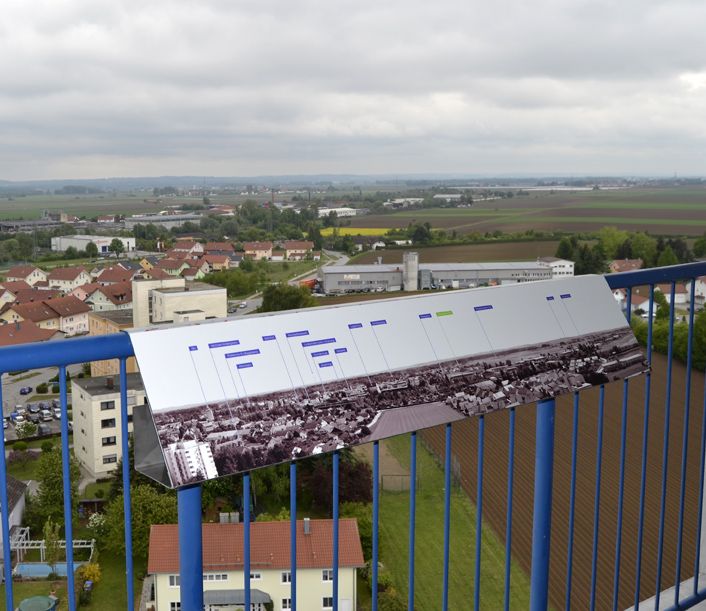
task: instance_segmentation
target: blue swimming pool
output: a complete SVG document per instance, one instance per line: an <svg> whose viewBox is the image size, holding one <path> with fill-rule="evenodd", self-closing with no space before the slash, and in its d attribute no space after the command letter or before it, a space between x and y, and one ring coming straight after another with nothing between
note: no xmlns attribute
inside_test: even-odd
<svg viewBox="0 0 706 611"><path fill-rule="evenodd" d="M49 564L43 563L35 563L27 562L17 564L13 572L15 574L21 577L28 578L46 578L52 572L52 568ZM65 577L67 574L67 567L65 562L60 562L55 565L55 571L58 576ZM74 568L76 569L84 562L74 562Z"/></svg>

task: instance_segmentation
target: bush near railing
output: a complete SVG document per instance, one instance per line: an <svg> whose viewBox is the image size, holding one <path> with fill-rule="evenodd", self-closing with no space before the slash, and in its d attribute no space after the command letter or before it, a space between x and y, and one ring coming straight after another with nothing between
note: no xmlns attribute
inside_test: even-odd
<svg viewBox="0 0 706 611"><path fill-rule="evenodd" d="M706 370L706 309L695 316L694 322L692 354L692 363L694 368L701 371ZM654 320L652 342L653 350L662 354L667 354L669 345L669 322L668 317L659 317ZM674 358L683 362L687 362L688 350L688 322L674 322L673 350ZM638 340L644 347L647 343L648 327L648 321L633 316L631 325Z"/></svg>

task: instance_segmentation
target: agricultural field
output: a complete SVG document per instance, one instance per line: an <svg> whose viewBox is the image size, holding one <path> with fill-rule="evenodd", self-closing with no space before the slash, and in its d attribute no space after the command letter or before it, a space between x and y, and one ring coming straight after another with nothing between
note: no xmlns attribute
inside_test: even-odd
<svg viewBox="0 0 706 611"><path fill-rule="evenodd" d="M382 257L382 263L401 263L403 252L407 250L414 250L419 252L421 263L456 262L520 261L530 261L543 256L554 256L558 245L558 241L526 241L522 242L488 243L414 248L367 251L351 259L350 264L368 264L377 262L378 257Z"/></svg>
<svg viewBox="0 0 706 611"><path fill-rule="evenodd" d="M155 203L155 197L150 193L146 192L133 195L125 194L57 195L26 196L10 198L4 197L0 199L0 219L40 219L43 210L62 211L73 215L91 217L112 214L122 214L126 215L150 213L157 213L168 205L187 204L202 204L202 198L162 198L160 203ZM214 204L218 202L217 198L211 198Z"/></svg>
<svg viewBox="0 0 706 611"><path fill-rule="evenodd" d="M686 187L657 189L633 189L601 191L538 193L506 199L480 202L469 208L438 208L400 211L392 214L363 216L351 219L350 228L403 228L412 223L429 222L434 228L457 232L461 234L499 230L509 232L534 230L593 231L607 225L614 225L626 230L689 236L702 235L706 230L706 187Z"/></svg>
<svg viewBox="0 0 706 611"><path fill-rule="evenodd" d="M389 227L378 227L380 228L372 227L340 227L338 230L338 235L343 236L351 235L352 236L383 236L389 231ZM327 237L333 235L334 228L330 227L322 228L320 232L322 236Z"/></svg>
<svg viewBox="0 0 706 611"><path fill-rule="evenodd" d="M573 576L571 599L573 609L589 609L595 493L598 420L598 388L580 393ZM596 609L612 608L618 506L623 384L606 385L598 548ZM638 377L629 381L625 480L618 608L632 607L635 584L645 386L645 377ZM644 531L640 600L652 596L655 591L661 490L667 358L654 354L651 389ZM566 589L567 555L571 465L572 397L564 397L557 401L550 577L550 601L553 608L563 608ZM512 544L514 560L529 574L531 557L535 421L534 406L517 407L514 501ZM683 429L686 368L674 361L669 437L669 451L664 538L663 588L675 583L681 454ZM485 416L484 519L503 541L506 526L509 411ZM699 466L702 394L701 373L695 373L691 397L692 410L689 418L682 570L681 579L693 576L698 515ZM478 419L468 419L453 424L453 455L460 465L460 484L472 500L476 498ZM420 434L440 458L444 455L444 427L438 427Z"/></svg>

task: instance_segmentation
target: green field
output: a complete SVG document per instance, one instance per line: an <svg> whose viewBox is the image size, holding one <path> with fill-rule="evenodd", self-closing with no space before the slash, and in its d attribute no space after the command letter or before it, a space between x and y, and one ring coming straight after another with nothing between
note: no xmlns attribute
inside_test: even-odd
<svg viewBox="0 0 706 611"><path fill-rule="evenodd" d="M415 608L423 610L440 608L442 599L444 478L443 469L439 467L428 451L418 444L417 455L417 468L419 483L416 500L415 559ZM475 529L476 510L466 494L454 486L451 496L449 602L449 609L469 609L473 598ZM408 559L409 493L382 492L380 506L381 558L392 576L395 589L406 595L408 588ZM498 609L503 607L505 552L504 544L488 526L482 528L481 575L481 605L483 609ZM524 609L529 607L529 578L513 561L511 577L510 609ZM385 441L387 448L404 467L409 467L410 438L405 434Z"/></svg>
<svg viewBox="0 0 706 611"><path fill-rule="evenodd" d="M557 192L537 192L505 199L477 202L470 208L438 208L410 209L391 213L356 217L350 221L350 228L403 228L414 222L429 222L433 228L462 233L495 231L513 232L529 230L593 231L609 224L635 231L643 230L653 233L692 236L702 235L706 226L706 188L685 187L681 188L647 189L637 188L613 191Z"/></svg>

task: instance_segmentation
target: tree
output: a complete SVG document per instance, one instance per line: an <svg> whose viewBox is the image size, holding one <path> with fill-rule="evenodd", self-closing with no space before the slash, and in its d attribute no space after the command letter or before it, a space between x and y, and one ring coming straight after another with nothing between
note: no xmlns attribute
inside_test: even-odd
<svg viewBox="0 0 706 611"><path fill-rule="evenodd" d="M110 252L115 253L117 259L124 251L124 245L122 241L118 238L114 238L111 242L108 248Z"/></svg>
<svg viewBox="0 0 706 611"><path fill-rule="evenodd" d="M706 233L703 234L705 235L695 241L693 247L693 254L697 257L702 257L706 256Z"/></svg>
<svg viewBox="0 0 706 611"><path fill-rule="evenodd" d="M70 259L74 259L78 257L78 250L74 247L73 246L69 246L66 250L64 254L64 258L70 260Z"/></svg>
<svg viewBox="0 0 706 611"><path fill-rule="evenodd" d="M133 552L138 558L146 559L148 550L150 528L154 524L168 524L177 522L177 510L176 495L173 491L163 494L158 493L153 487L145 485L131 486L132 514ZM106 535L103 542L107 549L119 555L124 555L124 515L123 498L122 494L109 503L106 512Z"/></svg>
<svg viewBox="0 0 706 611"><path fill-rule="evenodd" d="M573 260L574 253L573 251L573 247L569 239L564 236L560 241L555 254L557 258L568 260Z"/></svg>
<svg viewBox="0 0 706 611"><path fill-rule="evenodd" d="M63 504L64 500L63 489L62 458L61 452L57 449L47 452L42 452L37 465L37 477L38 485L37 494L33 496L30 504L31 509L26 516L26 521L36 531L41 530L44 524L50 516L63 516ZM71 502L73 517L77 520L78 486L80 478L80 469L78 463L71 453L70 458L70 480ZM58 522L63 529L63 520Z"/></svg>
<svg viewBox="0 0 706 611"><path fill-rule="evenodd" d="M653 266L656 258L657 248L657 240L643 232L633 233L630 239L632 254L633 258L641 258L645 267L649 267Z"/></svg>
<svg viewBox="0 0 706 611"><path fill-rule="evenodd" d="M667 244L664 249L660 254L657 260L657 266L660 267L674 265L680 263L676 255L670 246Z"/></svg>
<svg viewBox="0 0 706 611"><path fill-rule="evenodd" d="M98 249L97 245L93 242L91 240L86 246L86 253L88 257L92 260L98 256Z"/></svg>
<svg viewBox="0 0 706 611"><path fill-rule="evenodd" d="M17 424L15 430L18 439L23 439L35 436L37 432L37 425L26 419L25 421Z"/></svg>
<svg viewBox="0 0 706 611"><path fill-rule="evenodd" d="M258 311L263 312L278 311L303 308L315 305L315 300L311 295L308 289L304 287L293 286L286 284L276 284L267 286L263 292L263 301Z"/></svg>
<svg viewBox="0 0 706 611"><path fill-rule="evenodd" d="M615 259L619 248L629 237L629 235L627 231L620 230L613 226L606 226L599 231L597 235L599 242L602 246L605 253L608 259Z"/></svg>
<svg viewBox="0 0 706 611"><path fill-rule="evenodd" d="M59 534L60 524L53 522L52 518L50 515L45 522L43 530L45 553L45 560L51 567L52 573L56 573L56 565L59 560L60 553L59 538Z"/></svg>

